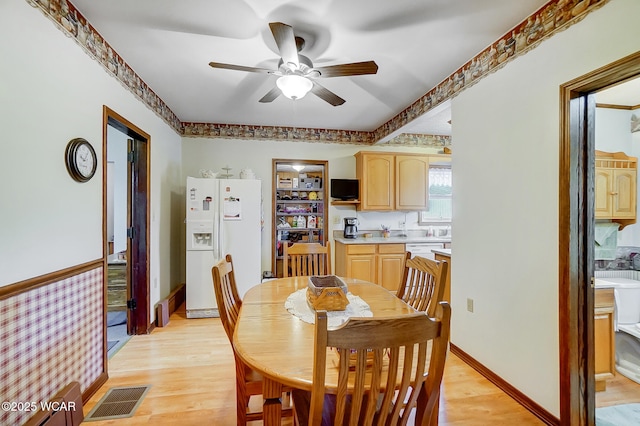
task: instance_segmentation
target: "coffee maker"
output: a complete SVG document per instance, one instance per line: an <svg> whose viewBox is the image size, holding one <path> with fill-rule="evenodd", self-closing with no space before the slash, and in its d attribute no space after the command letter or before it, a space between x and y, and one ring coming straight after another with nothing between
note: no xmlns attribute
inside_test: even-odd
<svg viewBox="0 0 640 426"><path fill-rule="evenodd" d="M358 223L357 218L353 217L345 217L344 220L344 238L348 238L355 239L357 235L357 225Z"/></svg>

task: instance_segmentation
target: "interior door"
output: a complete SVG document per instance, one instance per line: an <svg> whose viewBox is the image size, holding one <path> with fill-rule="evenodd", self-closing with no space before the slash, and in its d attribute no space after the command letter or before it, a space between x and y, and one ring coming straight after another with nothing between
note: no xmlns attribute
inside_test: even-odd
<svg viewBox="0 0 640 426"><path fill-rule="evenodd" d="M134 139L128 139L128 192L127 197L129 209L128 220L128 236L127 251L129 258L127 263L128 291L127 330L129 334L143 334L147 332L147 307L149 303L148 281L147 234L146 220L148 208L147 193L147 145L142 141Z"/></svg>

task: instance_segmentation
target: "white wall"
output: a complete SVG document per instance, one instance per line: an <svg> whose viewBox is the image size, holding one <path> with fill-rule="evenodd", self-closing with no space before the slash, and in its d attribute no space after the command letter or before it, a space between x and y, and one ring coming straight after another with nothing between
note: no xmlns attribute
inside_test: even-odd
<svg viewBox="0 0 640 426"><path fill-rule="evenodd" d="M177 199L172 195L181 191L181 137L111 76L78 45L60 32L50 20L24 0L8 0L0 2L0 56L2 60L2 80L0 84L0 122L3 132L0 178L0 287L103 257L102 224L102 157L103 104L151 135L151 251L150 264L152 285L151 306L182 280L178 254L171 249L172 229L179 229L180 218L176 218L173 206ZM67 142L74 137L83 137L92 143L98 155L99 170L92 180L83 184L72 181L65 168L64 153Z"/></svg>
<svg viewBox="0 0 640 426"><path fill-rule="evenodd" d="M640 49L640 28L637 24L640 7L638 0L612 0L580 22L558 34L460 94L452 102L453 141L455 145L452 158L455 187L453 202L452 242L454 249L452 260L452 342L553 414L559 417L558 259L559 85ZM474 298L474 314L466 310L466 298Z"/></svg>
<svg viewBox="0 0 640 426"><path fill-rule="evenodd" d="M355 153L359 151L383 151L437 153L437 148L424 148L388 146L365 146L300 142L258 141L195 138L183 138L183 182L189 176L200 176L200 169L222 172L222 167L232 167L231 173L238 179L241 169L250 168L262 182L262 186L265 224L262 236L262 270L271 270L271 253L272 159L307 159L328 161L329 178L355 178ZM361 229L368 227L379 229L380 223L390 223L395 230L400 219L404 220L405 214L398 212L383 213L379 212L358 213L357 217L364 222ZM342 218L356 216L355 207L339 207L329 206L329 218L327 225L329 239L334 229L342 229ZM408 214L408 229L417 229L417 214ZM334 224L334 220L339 221L338 225ZM181 198L184 200L184 189Z"/></svg>

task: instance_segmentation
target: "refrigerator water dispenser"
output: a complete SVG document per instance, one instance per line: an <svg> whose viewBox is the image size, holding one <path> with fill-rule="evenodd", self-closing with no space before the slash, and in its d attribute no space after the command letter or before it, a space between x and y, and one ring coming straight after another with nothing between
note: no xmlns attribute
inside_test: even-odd
<svg viewBox="0 0 640 426"><path fill-rule="evenodd" d="M188 246L186 250L213 250L213 223L209 221L193 221L187 223Z"/></svg>

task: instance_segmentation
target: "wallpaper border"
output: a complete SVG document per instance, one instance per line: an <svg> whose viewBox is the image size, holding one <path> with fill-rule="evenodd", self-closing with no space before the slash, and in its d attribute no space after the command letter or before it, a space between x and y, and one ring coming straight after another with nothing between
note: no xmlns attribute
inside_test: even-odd
<svg viewBox="0 0 640 426"><path fill-rule="evenodd" d="M111 75L177 132L180 136L211 138L312 142L367 145L373 145L400 128L471 86L516 58L536 47L544 40L580 21L591 12L605 4L610 0L551 0L482 51L428 92L384 124L371 132L363 131L263 126L247 124L229 124L181 122L175 114L132 69L73 5L66 0L25 0L31 5L38 8L67 35L72 38ZM448 147L451 143L451 138L433 135L400 135L385 143L393 145L413 145L436 146L441 143Z"/></svg>

